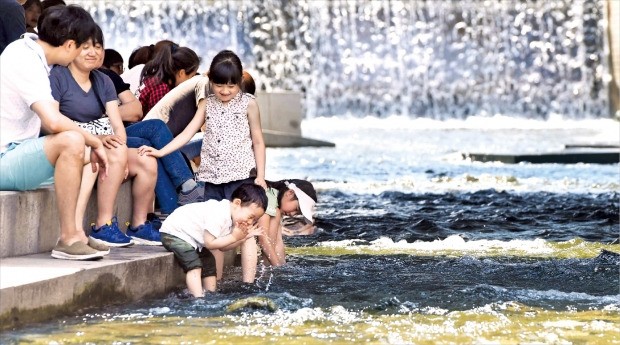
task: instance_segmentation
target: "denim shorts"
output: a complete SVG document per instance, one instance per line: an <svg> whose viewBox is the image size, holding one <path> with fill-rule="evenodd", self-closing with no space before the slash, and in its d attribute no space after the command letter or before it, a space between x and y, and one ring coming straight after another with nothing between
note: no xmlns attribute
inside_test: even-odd
<svg viewBox="0 0 620 345"><path fill-rule="evenodd" d="M173 235L161 232L161 240L164 247L169 251L173 252L184 272L186 273L191 270L198 268L202 268L201 275L202 278L216 276L216 271L215 258L209 249L203 247L201 251L191 246L189 243Z"/></svg>
<svg viewBox="0 0 620 345"><path fill-rule="evenodd" d="M44 150L44 145L45 137L38 137L40 138L26 140L20 143L10 143L8 150L0 156L0 190L6 191L11 190L22 191L36 189L46 182L54 176L54 167L48 160Z"/></svg>

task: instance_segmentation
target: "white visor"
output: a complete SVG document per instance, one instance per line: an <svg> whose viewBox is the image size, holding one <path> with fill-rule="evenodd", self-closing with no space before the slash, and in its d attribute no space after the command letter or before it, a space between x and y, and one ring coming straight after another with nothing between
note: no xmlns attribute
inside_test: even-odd
<svg viewBox="0 0 620 345"><path fill-rule="evenodd" d="M292 190L293 190L298 200L300 210L303 216L309 221L313 224L313 217L314 211L315 201L303 191L300 189L293 183L286 182L287 187Z"/></svg>

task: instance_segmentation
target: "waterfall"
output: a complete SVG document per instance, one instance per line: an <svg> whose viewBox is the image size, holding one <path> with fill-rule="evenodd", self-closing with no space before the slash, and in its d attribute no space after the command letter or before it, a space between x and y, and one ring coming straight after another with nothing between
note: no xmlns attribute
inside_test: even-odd
<svg viewBox="0 0 620 345"><path fill-rule="evenodd" d="M402 115L437 119L464 118L470 115L492 116L498 114L519 117L544 119L555 114L568 118L609 117L607 84L610 74L607 58L605 0L558 0L532 1L516 0L406 1L336 0L329 1L307 0L265 0L107 1L85 0L78 3L91 12L106 36L106 47L116 49L127 59L133 49L164 39L169 39L195 50L202 58L201 71L206 71L213 56L222 49L231 49L239 54L246 68L251 70L260 88L267 91L288 90L303 92L305 116L371 115L376 116Z"/></svg>

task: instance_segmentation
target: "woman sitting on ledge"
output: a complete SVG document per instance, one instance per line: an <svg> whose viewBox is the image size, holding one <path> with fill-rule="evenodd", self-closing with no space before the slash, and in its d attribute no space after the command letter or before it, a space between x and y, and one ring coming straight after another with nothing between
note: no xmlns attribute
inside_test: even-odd
<svg viewBox="0 0 620 345"><path fill-rule="evenodd" d="M50 73L50 82L53 97L58 101L59 110L85 130L100 137L105 146L109 161L108 177L104 180L98 179L97 197L98 213L96 223L91 230L90 236L93 240L117 247L132 245L132 240L137 243L156 245L161 245L159 233L147 219L147 213L152 206L154 199L154 190L157 173L157 163L155 159L138 154L137 149L128 149L126 145L127 137L118 109L116 92L110 79L102 73L95 70L103 53L103 35L99 27L94 36L84 44L82 52L68 67L55 66ZM132 219L125 235L119 228L114 212L117 194L122 182L128 177L133 179L132 191L133 201ZM77 215L83 214L97 176L91 172L91 168L87 166L84 170L78 205ZM78 216L77 222L80 227L84 219Z"/></svg>

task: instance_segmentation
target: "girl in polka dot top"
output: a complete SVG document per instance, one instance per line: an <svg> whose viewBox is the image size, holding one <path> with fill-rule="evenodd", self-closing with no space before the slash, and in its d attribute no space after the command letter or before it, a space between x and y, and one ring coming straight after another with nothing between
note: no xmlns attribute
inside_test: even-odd
<svg viewBox="0 0 620 345"><path fill-rule="evenodd" d="M223 50L215 56L208 71L209 83L208 96L200 101L195 115L187 127L167 145L159 150L146 146L140 148L140 153L160 158L183 146L205 125L203 140L201 150L201 159L197 176L197 180L205 183L205 200L214 199L218 200L229 199L232 192L242 183L254 183L267 188L265 180L265 147L261 125L259 108L254 96L242 91L243 71L241 61L233 51Z"/></svg>

